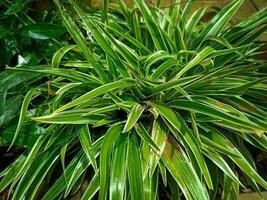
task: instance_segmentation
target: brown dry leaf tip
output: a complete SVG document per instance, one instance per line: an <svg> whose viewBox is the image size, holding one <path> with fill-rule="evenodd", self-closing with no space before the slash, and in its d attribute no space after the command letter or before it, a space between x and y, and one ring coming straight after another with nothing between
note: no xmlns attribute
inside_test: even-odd
<svg viewBox="0 0 267 200"><path fill-rule="evenodd" d="M216 105L223 109L225 106L225 104L219 101L216 101Z"/></svg>
<svg viewBox="0 0 267 200"><path fill-rule="evenodd" d="M176 141L174 137L169 135L166 139L168 141L165 147L164 151L167 156L168 160L171 161L174 159L175 153L177 153L177 154L181 152L180 147L177 145L170 145L176 143Z"/></svg>
<svg viewBox="0 0 267 200"><path fill-rule="evenodd" d="M138 9L136 9L136 13L138 18L140 18L142 15L141 11Z"/></svg>
<svg viewBox="0 0 267 200"><path fill-rule="evenodd" d="M226 143L229 147L234 148L235 148L235 146L232 142L228 141Z"/></svg>
<svg viewBox="0 0 267 200"><path fill-rule="evenodd" d="M253 112L257 110L256 106L252 105L247 105L245 106L240 106L244 109L243 110L249 113Z"/></svg>
<svg viewBox="0 0 267 200"><path fill-rule="evenodd" d="M50 80L46 83L48 83L48 94L51 96L57 96L56 92L54 92L51 88L51 81Z"/></svg>
<svg viewBox="0 0 267 200"><path fill-rule="evenodd" d="M255 129L251 132L253 133L260 137L262 137L264 133L264 131L257 129Z"/></svg>
<svg viewBox="0 0 267 200"><path fill-rule="evenodd" d="M212 84L214 80L213 78L208 78L207 80L207 84Z"/></svg>

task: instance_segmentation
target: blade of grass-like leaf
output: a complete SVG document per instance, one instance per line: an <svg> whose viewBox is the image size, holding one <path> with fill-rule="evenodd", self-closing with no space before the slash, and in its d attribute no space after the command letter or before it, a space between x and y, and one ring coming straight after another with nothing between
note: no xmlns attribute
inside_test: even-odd
<svg viewBox="0 0 267 200"><path fill-rule="evenodd" d="M173 176L169 173L168 174L168 185L170 189L171 196L174 198L172 199L181 200L181 190L179 186Z"/></svg>
<svg viewBox="0 0 267 200"><path fill-rule="evenodd" d="M150 104L158 111L160 115L170 123L182 136L182 138L184 138L189 149L191 149L192 153L193 153L203 174L207 184L208 184L209 188L213 189L211 178L205 161L200 151L199 144L194 135L187 126L185 122L182 118L181 116L180 116L171 109L166 106L154 103ZM176 136L177 138L176 132L173 132L174 136Z"/></svg>
<svg viewBox="0 0 267 200"><path fill-rule="evenodd" d="M264 132L260 129L254 129L246 127L246 129L243 125L243 127L238 124L234 122L219 120L217 120L210 118L208 121L225 128L231 129L231 130L244 133L254 134L260 137L262 137L262 136ZM205 117L203 116L203 118L207 118Z"/></svg>
<svg viewBox="0 0 267 200"><path fill-rule="evenodd" d="M102 0L102 9L101 16L102 22L107 22L107 18L108 8L108 0Z"/></svg>
<svg viewBox="0 0 267 200"><path fill-rule="evenodd" d="M106 58L109 71L110 80L113 81L115 81L119 75L116 67L115 64L110 56L107 55Z"/></svg>
<svg viewBox="0 0 267 200"><path fill-rule="evenodd" d="M133 132L129 135L128 144L127 163L128 176L129 180L129 185L131 197L131 199L136 199L140 200L144 199L144 192L142 176L141 163L140 157L139 148L138 142L136 136L134 132Z"/></svg>
<svg viewBox="0 0 267 200"><path fill-rule="evenodd" d="M258 148L264 151L267 151L267 136L265 135L263 135L260 137L256 135L247 134L243 134L245 135L241 137L243 138L248 142Z"/></svg>
<svg viewBox="0 0 267 200"><path fill-rule="evenodd" d="M267 188L267 183L256 171L242 154L232 142L230 141L220 133L216 129L209 126L205 125L205 129L209 130L209 133L208 133L213 140L222 148L224 148L232 151L238 156L234 156L229 154L228 157L231 158L242 171L249 176L250 179L254 180L265 188ZM204 125L203 123L202 126Z"/></svg>
<svg viewBox="0 0 267 200"><path fill-rule="evenodd" d="M60 63L63 56L69 51L78 46L76 45L68 45L64 46L57 51L53 56L51 63L51 66L54 68L59 68Z"/></svg>
<svg viewBox="0 0 267 200"><path fill-rule="evenodd" d="M73 188L75 188L75 184L78 182L80 177L84 175L85 172L92 163L90 161L87 157L87 155L83 155L82 157L75 166L74 170L73 171L69 177L65 176L68 178L67 181L67 186L64 194L64 198L65 198L69 195ZM95 153L96 155L97 157L99 153L99 151Z"/></svg>
<svg viewBox="0 0 267 200"><path fill-rule="evenodd" d="M67 152L68 143L65 143L61 148L60 155L61 159L61 163L63 171L63 175L65 176L66 169L65 164L66 150Z"/></svg>
<svg viewBox="0 0 267 200"><path fill-rule="evenodd" d="M244 93L245 91L253 86L263 82L267 79L265 78L262 78L252 81L247 82L239 86L231 88L229 88L225 91L229 90L234 91L241 93Z"/></svg>
<svg viewBox="0 0 267 200"><path fill-rule="evenodd" d="M92 84L99 85L104 84L99 79L92 75L89 75L75 70L59 69L51 69L51 67L48 67L44 66L43 69L28 69L20 67L21 68L6 68L9 70L30 72L32 73L36 73L49 74L58 76L62 77L66 77L68 79L72 81L74 80L75 81L84 82Z"/></svg>
<svg viewBox="0 0 267 200"><path fill-rule="evenodd" d="M226 174L234 181L243 186L243 184L241 183L236 175L225 160L218 154L209 149L209 147L205 148L203 149L205 149L204 154L215 164Z"/></svg>
<svg viewBox="0 0 267 200"><path fill-rule="evenodd" d="M79 104L80 104L85 101L90 99L101 95L116 89L121 89L130 87L134 86L134 81L132 80L120 80L118 81L109 83L101 86L79 97L71 102L68 103L56 110L54 113L58 113L69 108L76 106Z"/></svg>
<svg viewBox="0 0 267 200"><path fill-rule="evenodd" d="M132 12L132 22L133 26L132 24L134 31L135 37L138 41L142 43L143 41L141 33L140 23L138 18L136 9L135 8ZM123 0L119 0L121 1Z"/></svg>
<svg viewBox="0 0 267 200"><path fill-rule="evenodd" d="M176 47L175 42L171 37L168 32L163 29L161 32L162 32L163 38L165 43L167 47L168 52L176 52L177 48Z"/></svg>
<svg viewBox="0 0 267 200"><path fill-rule="evenodd" d="M216 200L216 195L217 197L218 191L219 181L222 182L220 179L219 174L220 171L219 170L217 167L213 167L215 168L212 168L211 173L212 180L214 185L214 190L210 190L209 193L210 200Z"/></svg>
<svg viewBox="0 0 267 200"><path fill-rule="evenodd" d="M129 42L145 54L148 54L152 52L142 43L136 39L131 36L131 35L126 33L120 32L112 27L108 25L105 25L105 27L109 30L110 30L115 33L120 37L128 41Z"/></svg>
<svg viewBox="0 0 267 200"><path fill-rule="evenodd" d="M16 159L14 162L7 166L4 170L0 172L0 178L4 177L7 173L8 175L9 170L15 165L17 159L19 160L21 156L24 156L22 155Z"/></svg>
<svg viewBox="0 0 267 200"><path fill-rule="evenodd" d="M229 198L234 199L238 199L238 198L240 194L240 185L238 183L234 182L232 182L233 187L232 191L230 195L231 197ZM260 197L262 195L258 193Z"/></svg>
<svg viewBox="0 0 267 200"><path fill-rule="evenodd" d="M111 105L100 108L98 108L88 112L88 113L81 115L84 116L88 116L94 114L99 114L108 112L116 110L118 110L119 106L115 104L116 105Z"/></svg>
<svg viewBox="0 0 267 200"><path fill-rule="evenodd" d="M213 52L214 52L214 49L211 47L208 46L206 47L193 58L187 65L182 68L174 78L174 79L178 79L179 78L186 72L190 69L198 64L204 59L208 56Z"/></svg>
<svg viewBox="0 0 267 200"><path fill-rule="evenodd" d="M176 45L176 49L179 50L186 50L187 48L185 42L184 34L180 28L180 26L179 28L178 26L174 28L174 38Z"/></svg>
<svg viewBox="0 0 267 200"><path fill-rule="evenodd" d="M94 153L92 149L92 145L90 132L88 126L89 125L79 125L81 126L77 127L77 131L78 137L83 149L85 152L88 158L92 164L93 167L95 171L96 172L98 168Z"/></svg>
<svg viewBox="0 0 267 200"><path fill-rule="evenodd" d="M77 61L79 60L72 61L67 60L65 61L61 61L61 65L63 66L70 67L80 68L93 69L93 65L92 67L91 64L87 61Z"/></svg>
<svg viewBox="0 0 267 200"><path fill-rule="evenodd" d="M205 28L201 33L197 39L198 40L193 42L196 44L198 44L198 42L205 41L206 38L218 36L219 33L224 29L228 22L229 22L240 7L243 4L244 0L235 0L225 7L217 14Z"/></svg>
<svg viewBox="0 0 267 200"><path fill-rule="evenodd" d="M123 0L119 0L118 3L123 14L126 20L129 21L129 17L130 13L128 9L126 4L125 4Z"/></svg>
<svg viewBox="0 0 267 200"><path fill-rule="evenodd" d="M234 199L238 199L239 191L239 184L230 179L227 175L224 175L223 191L222 196L222 200Z"/></svg>
<svg viewBox="0 0 267 200"><path fill-rule="evenodd" d="M16 188L16 190L12 198L17 199L15 196L16 191L20 199L23 195L19 193L19 190L23 190L20 192L25 192L26 199L31 200L35 199L39 188L45 177L58 159L59 155L59 151L54 151L56 152L47 152L47 154L43 155L43 158L47 158L38 162L37 158L35 161L36 162L31 165L31 167L23 177L20 182ZM19 185L21 185L21 188L19 188ZM37 172L39 173L37 175L36 171Z"/></svg>
<svg viewBox="0 0 267 200"><path fill-rule="evenodd" d="M101 127L106 126L111 126L121 121L114 119L115 120L111 119L103 119L99 121L92 126L95 128L99 127L103 126Z"/></svg>
<svg viewBox="0 0 267 200"><path fill-rule="evenodd" d="M184 9L183 10L182 14L181 15L182 18L184 22L187 20L187 17L189 14L195 1L196 0L189 0L191 1L187 1L187 2Z"/></svg>
<svg viewBox="0 0 267 200"><path fill-rule="evenodd" d="M227 48L228 49L234 49L233 45L229 43L229 42L226 38L218 37L213 37L208 39L211 40L211 41L216 43L215 47L220 48L222 50L220 47L221 45ZM245 46L241 46L238 48L242 47L243 47ZM239 47L235 47L237 48Z"/></svg>
<svg viewBox="0 0 267 200"><path fill-rule="evenodd" d="M64 148L71 148L70 144L73 138L71 132L72 134L73 128L73 126L68 126L68 129L66 126L62 125L55 125L55 124L52 126L57 126L59 127L58 130L50 133L51 135L44 146L44 150L47 150L52 147L57 145L61 146L61 157L65 156L63 154L68 152L64 152ZM61 162L63 162L62 160ZM64 171L64 168L63 169Z"/></svg>
<svg viewBox="0 0 267 200"><path fill-rule="evenodd" d="M196 118L195 112L194 114L193 112L189 115L191 115L191 123L193 130L194 133L196 138L199 142L200 143L201 143L200 136L196 122L197 119Z"/></svg>
<svg viewBox="0 0 267 200"><path fill-rule="evenodd" d="M167 173L166 168L162 160L161 159L158 163L159 170L162 178L163 185L166 187L167 187Z"/></svg>
<svg viewBox="0 0 267 200"><path fill-rule="evenodd" d="M172 20L172 24L178 24L178 21L177 21L180 17L181 19L180 11L181 13L181 0L176 0L174 1L172 6L168 8L169 10L169 16L170 16Z"/></svg>
<svg viewBox="0 0 267 200"><path fill-rule="evenodd" d="M212 25L212 26L207 35L208 36L217 36L225 26L231 19L240 7L244 2L244 0L237 0L235 1L222 9L212 21L216 22Z"/></svg>
<svg viewBox="0 0 267 200"><path fill-rule="evenodd" d="M162 127L162 125L159 120L154 120L153 124L152 133L152 138L156 146L158 147L159 151L157 152L152 152L150 159L150 167L149 176L152 177L155 171L159 161L161 157L167 141L167 138L168 132L166 128Z"/></svg>
<svg viewBox="0 0 267 200"><path fill-rule="evenodd" d="M51 186L47 193L43 196L42 200L51 200L58 199L58 197L63 191L66 188L67 184L66 179L69 180L71 176L72 175L74 170L80 159L84 156L84 152L83 151L79 151L74 157L70 163L67 167L65 172L65 176L62 175L60 178L58 178L55 184Z"/></svg>
<svg viewBox="0 0 267 200"><path fill-rule="evenodd" d="M88 29L92 31L94 37L99 44L106 53L114 59L118 57L117 56L115 52L113 50L111 46L108 42L106 38L102 35L99 29L96 25L94 21L86 16L86 15L79 7L79 6L72 1L70 1L71 3L74 7L76 11L83 21Z"/></svg>
<svg viewBox="0 0 267 200"><path fill-rule="evenodd" d="M129 114L123 130L123 133L130 131L136 123L142 114L145 108L139 104L136 104L133 108Z"/></svg>
<svg viewBox="0 0 267 200"><path fill-rule="evenodd" d="M194 32L197 25L200 21L204 14L206 13L207 9L208 8L201 8L199 9L195 12L194 13L189 19L189 21L188 19L186 25L186 29L188 40L192 34L193 30Z"/></svg>
<svg viewBox="0 0 267 200"><path fill-rule="evenodd" d="M8 150L12 147L19 134L21 128L24 120L26 116L27 110L30 102L32 98L36 92L36 91L35 87L34 89L30 90L26 95L23 101L20 113L20 115L16 131L13 138Z"/></svg>
<svg viewBox="0 0 267 200"><path fill-rule="evenodd" d="M235 26L240 27L230 30L227 34L226 32L225 37L230 41L237 41L238 44L241 39L242 42L244 38L248 35L250 35L249 33L253 31L257 30L257 28L265 22L267 18L267 8L263 8L263 9L257 12L253 15L244 20Z"/></svg>
<svg viewBox="0 0 267 200"><path fill-rule="evenodd" d="M214 68L208 73L204 75L198 77L198 79L194 80L195 81L185 86L184 89L193 88L198 88L200 84L201 85L206 85L207 83L211 84L211 82L218 80L218 78L224 77L231 74L237 73L244 70L244 66L236 67L232 67L226 66L228 67L220 67ZM230 66L232 66L231 64ZM205 95L206 97L206 94Z"/></svg>
<svg viewBox="0 0 267 200"><path fill-rule="evenodd" d="M256 13L255 13L242 21L240 23L239 22L237 26L240 27L247 29L253 29L257 27L263 22L267 19L266 12L267 14L267 8L262 8L261 10Z"/></svg>
<svg viewBox="0 0 267 200"><path fill-rule="evenodd" d="M104 115L92 115L84 117L85 116L81 116L87 112L82 112L78 113L74 111L70 111L66 113L63 112L59 114L55 114L37 117L32 117L32 120L43 123L58 124L90 124L94 125L95 124L101 120L102 120L108 117Z"/></svg>
<svg viewBox="0 0 267 200"><path fill-rule="evenodd" d="M154 53L150 54L148 58L147 58L145 63L146 75L149 75L150 69L152 65L160 60L171 59L177 57L173 55L172 55L165 51L164 51L160 50L162 51L157 51Z"/></svg>
<svg viewBox="0 0 267 200"><path fill-rule="evenodd" d="M49 157L48 153L43 155L47 157L46 158L40 159L40 157L39 157L31 164L29 169L28 169L20 180L13 195L12 194L12 199L21 199L21 197L24 197L34 179L45 164L47 163ZM54 164L52 163L55 162L55 160L51 160L50 163L50 164ZM54 155L52 154L54 159L56 159ZM36 161L37 161L41 162L37 164ZM42 181L41 177L40 178Z"/></svg>
<svg viewBox="0 0 267 200"><path fill-rule="evenodd" d="M55 94L56 96L56 97L52 105L53 107L53 111L57 109L60 105L60 103L62 99L64 94L68 91L77 86L81 85L83 83L77 82L79 83L72 83L66 84L57 90Z"/></svg>
<svg viewBox="0 0 267 200"><path fill-rule="evenodd" d="M233 181L226 175L224 175L223 180L223 187L222 200L226 200L231 199L230 196L231 192L233 188L232 189L233 184L232 186Z"/></svg>
<svg viewBox="0 0 267 200"><path fill-rule="evenodd" d="M234 123L241 127L243 127L253 132L255 132L255 130L259 132L263 132L264 130L260 129L262 128L256 124L252 122L239 117L233 116L207 105L201 103L189 101L177 100L178 101L174 101L169 104L170 106L175 108L182 109L195 112L197 113L201 113L221 120L229 121L229 123Z"/></svg>
<svg viewBox="0 0 267 200"><path fill-rule="evenodd" d="M160 27L158 25L155 21L155 19L151 13L150 9L148 7L143 0L137 0L136 2L143 16L145 22L151 35L153 41L155 45L158 50L167 50L161 31Z"/></svg>
<svg viewBox="0 0 267 200"><path fill-rule="evenodd" d="M86 157L86 156L83 151L79 151L74 157L68 166L67 165L65 176L63 176L63 175L58 178L55 184L51 186L47 193L43 196L42 200L51 200L58 199L58 197L63 191L67 186L67 183L65 177L66 177L68 181L71 177L79 161L84 157ZM102 143L103 139L103 137L100 137L97 141L93 143L93 150L95 153L97 155ZM89 164L89 160L87 159L85 159L86 163L85 162L85 166L88 166Z"/></svg>
<svg viewBox="0 0 267 200"><path fill-rule="evenodd" d="M238 154L231 149L223 148L217 143L214 141L212 141L216 139L211 138L213 139L211 140L212 139L208 139L205 135L204 137L202 133L201 137L201 141L203 145L203 148L210 148L211 150L215 150L217 152L221 154L234 156L238 157Z"/></svg>
<svg viewBox="0 0 267 200"><path fill-rule="evenodd" d="M266 121L263 125L262 123L261 125L262 121L256 121L250 118L248 119L255 124L255 122L262 127L258 128L254 128L254 130L251 126L250 128L246 127L246 129L243 125L243 127L238 124L234 122L219 120L213 120L212 123L219 125L219 126L231 129L234 131L247 133L252 134L254 134L260 137L262 137L264 133L263 129L264 130L266 130Z"/></svg>
<svg viewBox="0 0 267 200"><path fill-rule="evenodd" d="M155 80L159 78L161 76L168 70L174 66L178 64L177 60L173 59L169 59L167 60L157 68L155 70L152 74L151 77L154 81Z"/></svg>
<svg viewBox="0 0 267 200"><path fill-rule="evenodd" d="M6 86L3 84L1 84L0 93L0 117L3 113L4 115L4 110L6 99L7 90L7 86Z"/></svg>
<svg viewBox="0 0 267 200"><path fill-rule="evenodd" d="M0 184L0 192L2 193L4 189L6 189L8 185L12 182L16 175L16 174L22 166L26 159L26 157L24 154L16 159L12 165L10 165L8 169L6 169L5 173L1 172L1 177L2 175L5 176L1 179Z"/></svg>
<svg viewBox="0 0 267 200"><path fill-rule="evenodd" d="M137 69L137 67L139 64L139 58L138 56L133 49L129 47L122 42L118 40L115 40L116 48L115 50L119 52L125 59L128 64L127 66L129 70L131 70L134 74Z"/></svg>
<svg viewBox="0 0 267 200"><path fill-rule="evenodd" d="M112 163L111 167L110 184L110 188L109 190L110 194L109 196L111 200L123 200L125 195L126 183L126 173L127 163L125 162L127 154L127 145L128 135L124 134L121 134L118 138L114 146Z"/></svg>
<svg viewBox="0 0 267 200"><path fill-rule="evenodd" d="M187 157L183 150L175 140L175 138L170 135L169 134L168 139L165 148L162 155L162 159L166 167L178 184L186 198L187 199L191 199L196 200L203 199L201 200L209 199L208 196L206 189L204 188Z"/></svg>
<svg viewBox="0 0 267 200"><path fill-rule="evenodd" d="M112 47L112 50L111 50L114 54L114 56L111 55L113 61L117 66L117 67L124 78L129 76L127 71L127 75L123 72L127 69L126 68L134 74L134 76L139 77L139 71L142 70L144 69L139 67L139 58L135 51L127 45L122 42L114 37L104 28L102 28L106 26L105 25L100 23L101 22L95 22L95 24L93 25L94 24L90 22L87 26L90 27L90 26L94 26L96 30L98 30L98 36L99 36L101 40L107 41L111 44L109 46L103 45L104 51L108 48ZM118 54L119 54L124 58L127 63L127 64L124 62ZM137 70L138 68L139 70L138 72ZM130 38L129 36L128 39Z"/></svg>
<svg viewBox="0 0 267 200"><path fill-rule="evenodd" d="M141 167L143 178L143 179L148 175L149 169L149 160L151 149L149 145L150 144L146 142L142 142L144 143L141 143L140 151Z"/></svg>
<svg viewBox="0 0 267 200"><path fill-rule="evenodd" d="M103 70L101 65L97 62L90 50L86 45L86 40L82 34L79 29L73 21L71 17L66 13L68 13L66 9L63 7L59 1L60 0L56 0L54 1L59 10L66 28L80 48L88 61L93 65L96 72L103 82L107 82L107 78L106 75Z"/></svg>
<svg viewBox="0 0 267 200"><path fill-rule="evenodd" d="M129 112L133 109L132 108L138 103L135 101L124 101L120 100L116 102L118 105L119 106L123 109Z"/></svg>
<svg viewBox="0 0 267 200"><path fill-rule="evenodd" d="M257 30L252 32L251 30L251 33L246 35L240 42L240 44L249 44L258 39L260 39L260 36L264 35L265 31L266 33L267 27L266 25L262 27L259 30L255 29Z"/></svg>
<svg viewBox="0 0 267 200"><path fill-rule="evenodd" d="M245 178L248 183L251 187L252 189L253 187L253 191L257 192L257 197L258 195L259 199L264 200L261 189L260 188L256 181L249 179L247 175L244 175Z"/></svg>
<svg viewBox="0 0 267 200"><path fill-rule="evenodd" d="M163 91L169 90L174 88L178 86L177 85L181 87L184 85L194 82L194 81L199 79L200 76L196 75L197 76L192 76L181 78L177 79L179 80L170 81L163 83L157 86L153 89L153 94L155 94L159 93Z"/></svg>
<svg viewBox="0 0 267 200"><path fill-rule="evenodd" d="M108 176L109 177L110 159L113 152L114 146L114 144L119 135L122 133L122 126L119 124L118 124L109 129L105 135L104 139L103 140L100 155L100 184L99 199L101 200L105 200L106 198L107 191L109 180Z"/></svg>
<svg viewBox="0 0 267 200"><path fill-rule="evenodd" d="M82 103L75 107L76 110L76 108L79 109L84 109L85 113L83 114L85 114L94 109L94 107L98 107L105 106L109 105L113 103L113 98L112 100L107 98L101 97L96 97L98 98L91 99L88 101L86 101ZM112 93L108 93L109 96ZM65 110L64 112L66 112Z"/></svg>
<svg viewBox="0 0 267 200"><path fill-rule="evenodd" d="M218 110L220 110L220 109L225 112L227 113L236 115L241 118L247 119L247 118L244 113L243 113L231 106L220 101L216 100L215 99L203 96L196 96L198 97L194 97L192 98L196 101L200 101L204 103L212 106Z"/></svg>
<svg viewBox="0 0 267 200"><path fill-rule="evenodd" d="M100 187L100 185L99 172L95 173L95 174L91 180L88 186L81 199L82 200L91 200L99 189Z"/></svg>
<svg viewBox="0 0 267 200"><path fill-rule="evenodd" d="M159 182L158 175L158 171L157 171L152 175L154 176L150 177L147 175L144 179L144 199L149 200L156 200L158 196L158 180Z"/></svg>
<svg viewBox="0 0 267 200"><path fill-rule="evenodd" d="M93 22L79 7L74 1L70 0L69 0L74 7L76 11L81 18L85 24L88 30L91 30L96 40L102 48L113 60L115 62L118 64L118 69L124 78L129 77L129 75L125 67L122 63L121 60L116 53L112 47L117 45L115 44L114 46L114 42L113 40L113 45L109 43L107 37L104 37L103 31L106 31L101 27L97 26L96 23ZM102 28L102 32L99 30ZM110 36L110 34L107 35Z"/></svg>
<svg viewBox="0 0 267 200"><path fill-rule="evenodd" d="M156 151L160 150L159 149L158 147L151 138L149 134L145 128L141 123L137 123L139 124L136 124L135 129L139 136Z"/></svg>

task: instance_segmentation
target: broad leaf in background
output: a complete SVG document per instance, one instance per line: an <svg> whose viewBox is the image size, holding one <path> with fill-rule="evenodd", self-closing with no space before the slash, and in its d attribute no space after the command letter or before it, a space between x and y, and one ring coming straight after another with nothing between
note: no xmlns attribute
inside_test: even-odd
<svg viewBox="0 0 267 200"><path fill-rule="evenodd" d="M47 39L57 37L65 33L66 32L66 28L64 26L53 24L32 24L24 27L22 30L25 37L29 37L35 39Z"/></svg>

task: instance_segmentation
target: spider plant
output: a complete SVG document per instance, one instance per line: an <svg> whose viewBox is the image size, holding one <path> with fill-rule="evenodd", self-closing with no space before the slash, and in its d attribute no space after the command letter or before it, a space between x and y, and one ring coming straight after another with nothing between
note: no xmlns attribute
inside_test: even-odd
<svg viewBox="0 0 267 200"><path fill-rule="evenodd" d="M180 0L171 7L164 9L149 6L142 0L136 0L133 8L129 9L121 0L115 5L111 4L99 11L90 12L74 1L69 0L69 10L58 0L54 0L65 26L73 40L63 43L61 48L55 53L49 65L9 67L2 74L1 82L8 86L8 91L15 91L11 81L16 77L22 76L26 78L24 89L21 93L24 97L16 129L10 146L15 145L27 123L39 128L33 134L37 137L36 141L1 174L0 191L8 187L11 199L41 199L46 200L67 198L82 190L81 199L85 200L97 197L101 200L108 199L178 199L182 198L200 200L221 198L226 199L237 199L240 189L248 187L259 192L263 189L267 189L267 182L258 173L250 148L254 146L261 151L267 151L267 138L265 134L267 127L267 102L266 61L256 59L259 49L264 44L257 39L266 32L267 8L235 25L230 22L244 0L235 0L221 10L208 22L202 21L209 8L200 8L193 12L191 8L195 1L188 1L182 9ZM48 84L39 80L44 76L50 79ZM46 183L50 187L44 191L40 191ZM88 40L87 32L92 34Z"/></svg>

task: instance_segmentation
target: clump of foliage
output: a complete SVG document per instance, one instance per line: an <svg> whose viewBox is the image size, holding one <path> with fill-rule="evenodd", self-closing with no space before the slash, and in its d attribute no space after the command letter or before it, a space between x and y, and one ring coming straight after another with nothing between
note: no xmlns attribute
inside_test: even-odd
<svg viewBox="0 0 267 200"><path fill-rule="evenodd" d="M110 13L105 2L101 14L99 11L89 12L73 1L69 0L71 6L67 10L60 1L54 0L65 27L74 40L65 41L47 65L23 65L6 69L1 75L1 85L8 85L6 99L11 98L16 89L12 84L12 80L25 76L24 89L19 91L24 98L14 136L10 145L15 145L24 127L30 124L34 129L28 131L29 136L34 135L37 139L17 160L1 173L0 192L8 187L12 199L33 199L41 193L42 183L47 182L52 185L42 195L43 200L66 198L74 194L86 184L86 189L81 199L90 199L97 196L101 199L156 199L163 195L169 195L171 199L179 199L183 196L187 199L215 199L219 194L224 199L237 199L241 187L250 187L259 192L262 188L267 189L267 183L257 172L255 162L247 146L252 145L262 151L267 151L267 138L265 134L267 127L267 86L265 69L266 62L255 58L263 43L256 40L266 31L267 9L263 9L254 15L235 25L230 25L230 21L244 0L235 0L221 10L208 22L201 21L208 8L200 8L189 16L194 1L189 1L182 10L179 0L171 7L163 10L156 7L148 7L143 0L136 0L133 9L128 9L121 0L118 5L109 5ZM48 84L41 81L43 76L49 79Z"/></svg>

